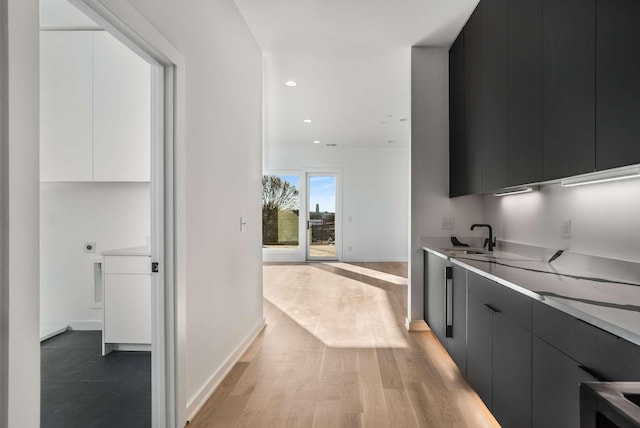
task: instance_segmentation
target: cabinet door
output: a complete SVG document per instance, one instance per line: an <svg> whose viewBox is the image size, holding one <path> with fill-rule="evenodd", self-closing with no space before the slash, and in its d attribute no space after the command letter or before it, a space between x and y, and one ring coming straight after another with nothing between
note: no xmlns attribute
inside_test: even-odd
<svg viewBox="0 0 640 428"><path fill-rule="evenodd" d="M92 181L92 32L78 31L42 31L40 36L40 181Z"/></svg>
<svg viewBox="0 0 640 428"><path fill-rule="evenodd" d="M141 344L151 344L151 275L137 274L105 274L104 294L104 335L106 343Z"/></svg>
<svg viewBox="0 0 640 428"><path fill-rule="evenodd" d="M450 197L462 196L468 193L466 186L466 175L467 173L465 147L465 109L464 86L464 32L461 32L450 49L449 54L449 139L450 161Z"/></svg>
<svg viewBox="0 0 640 428"><path fill-rule="evenodd" d="M94 41L94 181L150 181L150 110L151 99L150 65L106 32L96 32Z"/></svg>
<svg viewBox="0 0 640 428"><path fill-rule="evenodd" d="M531 426L531 368L532 338L531 332L512 321L500 313L495 313L493 317L493 403L492 412L503 427L519 427L523 428Z"/></svg>
<svg viewBox="0 0 640 428"><path fill-rule="evenodd" d="M446 282L445 278L446 262L445 260L432 254L425 252L425 263L426 269L425 276L426 280L425 287L425 306L426 311L425 318L429 326L438 339L444 344L445 334L445 286Z"/></svg>
<svg viewBox="0 0 640 428"><path fill-rule="evenodd" d="M538 182L542 180L542 7L541 0L509 0L508 5L508 141L507 180L509 186Z"/></svg>
<svg viewBox="0 0 640 428"><path fill-rule="evenodd" d="M493 395L493 364L492 360L493 344L493 312L479 300L469 293L468 298L467 357L467 379L470 385L479 395L490 410L493 405L492 399Z"/></svg>
<svg viewBox="0 0 640 428"><path fill-rule="evenodd" d="M597 381L594 378L581 369L579 364L558 350L537 337L533 335L532 402L532 427L537 428L580 428L580 405L579 386L581 382Z"/></svg>
<svg viewBox="0 0 640 428"><path fill-rule="evenodd" d="M462 373L466 378L467 354L467 270L461 267L456 265L453 266L452 299L453 320L452 337L446 339L446 347L448 352Z"/></svg>
<svg viewBox="0 0 640 428"><path fill-rule="evenodd" d="M640 19L640 2L636 0L598 0L597 5L596 88L597 94L597 113L596 166L598 170L640 163L640 33L638 26Z"/></svg>
<svg viewBox="0 0 640 428"><path fill-rule="evenodd" d="M482 0L482 85L481 89L482 109L482 191L489 191L496 190L507 186L507 84L508 80L507 71L507 0Z"/></svg>
<svg viewBox="0 0 640 428"><path fill-rule="evenodd" d="M465 165L467 169L465 188L469 194L482 193L482 61L482 18L481 11L484 3L481 1L471 16L464 29L464 85L465 107Z"/></svg>
<svg viewBox="0 0 640 428"><path fill-rule="evenodd" d="M543 178L547 180L560 178L593 171L595 167L595 0L543 0Z"/></svg>

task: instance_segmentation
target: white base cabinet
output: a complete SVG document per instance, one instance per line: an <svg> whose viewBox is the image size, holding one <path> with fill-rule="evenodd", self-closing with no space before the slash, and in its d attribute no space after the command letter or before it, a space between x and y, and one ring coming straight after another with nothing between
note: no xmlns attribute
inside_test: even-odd
<svg viewBox="0 0 640 428"><path fill-rule="evenodd" d="M130 255L104 256L104 303L103 356L114 350L123 350L134 351L151 349L151 285L150 256Z"/></svg>

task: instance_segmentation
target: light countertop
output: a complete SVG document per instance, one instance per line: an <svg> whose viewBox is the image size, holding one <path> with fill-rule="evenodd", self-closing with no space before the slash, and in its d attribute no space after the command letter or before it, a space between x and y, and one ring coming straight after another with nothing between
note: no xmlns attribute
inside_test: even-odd
<svg viewBox="0 0 640 428"><path fill-rule="evenodd" d="M640 278L618 278L587 271L562 260L564 254L550 264L546 260L523 256L518 254L497 250L489 254L470 254L450 255L441 248L452 248L451 244L443 246L441 240L423 240L424 250L449 260L453 263L560 310L640 346ZM620 262L611 260L612 265Z"/></svg>

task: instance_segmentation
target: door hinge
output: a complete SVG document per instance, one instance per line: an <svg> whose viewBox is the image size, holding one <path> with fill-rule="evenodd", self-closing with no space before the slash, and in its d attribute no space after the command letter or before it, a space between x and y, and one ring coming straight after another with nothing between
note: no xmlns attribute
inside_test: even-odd
<svg viewBox="0 0 640 428"><path fill-rule="evenodd" d="M154 273L158 273L159 271L159 263L157 262L152 262L151 265L151 272Z"/></svg>

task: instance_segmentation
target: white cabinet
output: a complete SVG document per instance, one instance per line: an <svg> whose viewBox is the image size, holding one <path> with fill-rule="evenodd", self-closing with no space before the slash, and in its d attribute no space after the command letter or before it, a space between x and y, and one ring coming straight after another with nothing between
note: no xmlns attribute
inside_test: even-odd
<svg viewBox="0 0 640 428"><path fill-rule="evenodd" d="M150 83L150 65L106 32L95 32L94 37L94 109L93 113L94 181L150 181L150 106L151 102Z"/></svg>
<svg viewBox="0 0 640 428"><path fill-rule="evenodd" d="M150 65L105 31L42 31L41 39L41 181L60 181L137 182L150 180L150 108L151 100Z"/></svg>
<svg viewBox="0 0 640 428"><path fill-rule="evenodd" d="M104 316L103 339L103 356L113 350L150 350L151 338L151 260L149 255L133 255L124 253L124 255L104 255Z"/></svg>
<svg viewBox="0 0 640 428"><path fill-rule="evenodd" d="M92 71L92 32L68 31L42 31L40 35L41 50L40 107L40 136L41 181L91 181L93 177L92 164L93 160L92 137L92 94L93 90Z"/></svg>

